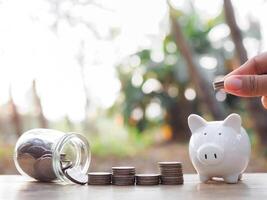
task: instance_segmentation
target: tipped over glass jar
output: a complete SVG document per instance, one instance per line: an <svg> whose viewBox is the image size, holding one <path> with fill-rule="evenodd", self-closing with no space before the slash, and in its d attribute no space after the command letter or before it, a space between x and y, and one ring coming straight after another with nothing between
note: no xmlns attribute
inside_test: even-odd
<svg viewBox="0 0 267 200"><path fill-rule="evenodd" d="M39 181L45 182L60 181L67 183L73 182L83 184L87 183L87 172L89 168L91 157L90 147L86 138L80 134L74 133L65 133L60 131L49 129L32 129L22 134L16 144L14 154L14 160L17 170L23 175L29 176Z"/></svg>

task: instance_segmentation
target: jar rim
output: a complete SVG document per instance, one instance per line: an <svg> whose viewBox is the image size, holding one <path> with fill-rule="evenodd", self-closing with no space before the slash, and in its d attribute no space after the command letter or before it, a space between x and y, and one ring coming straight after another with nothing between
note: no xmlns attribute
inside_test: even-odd
<svg viewBox="0 0 267 200"><path fill-rule="evenodd" d="M58 179L64 182L71 182L65 175L62 169L60 159L60 154L66 144L70 142L74 139L79 140L83 145L84 143L83 148L85 148L86 160L85 164L84 165L81 169L82 173L86 174L88 171L90 165L91 159L91 154L90 145L87 139L82 135L78 133L74 132L71 132L67 133L63 136L60 139L57 143L56 142L54 148L53 146L52 163L53 169ZM77 152L78 155L76 156L79 156L80 152Z"/></svg>

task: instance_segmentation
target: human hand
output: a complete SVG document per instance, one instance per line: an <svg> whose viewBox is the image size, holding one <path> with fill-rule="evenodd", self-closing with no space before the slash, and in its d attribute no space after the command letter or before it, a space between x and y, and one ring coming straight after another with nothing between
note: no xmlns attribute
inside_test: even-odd
<svg viewBox="0 0 267 200"><path fill-rule="evenodd" d="M262 54L261 54L249 60L240 67L225 76L224 81L224 88L225 92L238 96L245 97L253 97L262 96L262 102L263 106L267 109L267 52Z"/></svg>

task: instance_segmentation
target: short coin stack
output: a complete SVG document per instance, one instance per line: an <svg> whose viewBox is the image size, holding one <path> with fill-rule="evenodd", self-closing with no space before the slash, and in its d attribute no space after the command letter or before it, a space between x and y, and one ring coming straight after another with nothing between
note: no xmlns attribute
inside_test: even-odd
<svg viewBox="0 0 267 200"><path fill-rule="evenodd" d="M157 164L159 164L161 175L160 180L161 178L161 184L166 185L178 185L183 184L184 180L183 177L182 164L179 162L160 162Z"/></svg>
<svg viewBox="0 0 267 200"><path fill-rule="evenodd" d="M159 184L159 180L160 176L159 174L138 174L134 177L136 177L136 185L157 185Z"/></svg>
<svg viewBox="0 0 267 200"><path fill-rule="evenodd" d="M89 173L88 174L88 185L110 185L111 183L111 173L107 172L91 172Z"/></svg>
<svg viewBox="0 0 267 200"><path fill-rule="evenodd" d="M135 167L112 167L112 184L115 185L123 186L130 185L134 185L135 183Z"/></svg>

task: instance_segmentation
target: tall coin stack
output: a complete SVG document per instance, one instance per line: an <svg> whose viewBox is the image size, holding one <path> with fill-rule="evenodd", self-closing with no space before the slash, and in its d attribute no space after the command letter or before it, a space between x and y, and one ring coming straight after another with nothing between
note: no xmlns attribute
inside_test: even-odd
<svg viewBox="0 0 267 200"><path fill-rule="evenodd" d="M135 167L112 167L112 184L115 185L123 186L130 185L134 185L135 183Z"/></svg>
<svg viewBox="0 0 267 200"><path fill-rule="evenodd" d="M182 167L182 164L179 162L158 162L161 174L160 180L161 178L161 184L166 185L179 185L184 183Z"/></svg>

